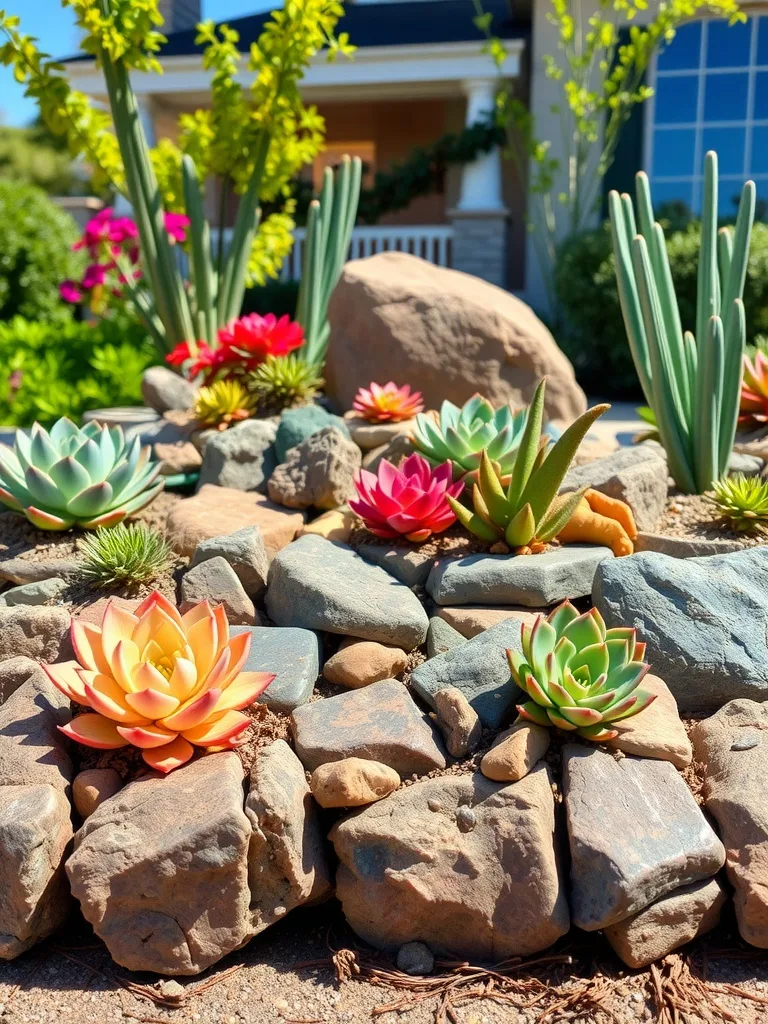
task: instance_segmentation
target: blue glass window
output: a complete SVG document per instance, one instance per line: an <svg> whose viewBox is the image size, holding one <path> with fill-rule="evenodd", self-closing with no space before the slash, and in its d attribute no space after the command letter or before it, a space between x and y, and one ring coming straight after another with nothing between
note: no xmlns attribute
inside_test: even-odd
<svg viewBox="0 0 768 1024"><path fill-rule="evenodd" d="M721 177L719 184L719 212L721 216L731 217L736 215L745 179L742 174L737 177Z"/></svg>
<svg viewBox="0 0 768 1024"><path fill-rule="evenodd" d="M689 181L681 181L679 182L654 182L652 188L652 195L654 210L658 211L664 205L670 203L683 203L689 211L694 212L693 195L693 183Z"/></svg>
<svg viewBox="0 0 768 1024"><path fill-rule="evenodd" d="M696 75L688 75L665 78L659 78L657 82L655 100L655 123L660 124L688 123L697 121L699 81Z"/></svg>
<svg viewBox="0 0 768 1024"><path fill-rule="evenodd" d="M758 30L757 61L758 65L768 65L768 16L763 16L758 19Z"/></svg>
<svg viewBox="0 0 768 1024"><path fill-rule="evenodd" d="M693 22L681 27L677 32L671 45L662 50L658 58L658 69L662 71L691 69L699 70L702 29L702 22Z"/></svg>
<svg viewBox="0 0 768 1024"><path fill-rule="evenodd" d="M755 99L754 120L768 120L768 71L757 71L755 78ZM768 18L764 19L768 24Z"/></svg>
<svg viewBox="0 0 768 1024"><path fill-rule="evenodd" d="M702 133L702 154L714 149L718 155L718 167L721 175L732 174L739 175L743 173L745 152L746 132L746 127L726 128L705 126Z"/></svg>
<svg viewBox="0 0 768 1024"><path fill-rule="evenodd" d="M708 26L707 41L706 66L710 68L735 68L746 67L749 63L752 26L752 21L731 26L725 21L711 21Z"/></svg>
<svg viewBox="0 0 768 1024"><path fill-rule="evenodd" d="M654 177L665 177L689 175L693 174L694 170L695 128L676 130L657 130L654 134L653 173Z"/></svg>
<svg viewBox="0 0 768 1024"><path fill-rule="evenodd" d="M753 130L752 139L752 149L750 165L750 173L754 175L764 174L768 174L768 126L755 126Z"/></svg>
<svg viewBox="0 0 768 1024"><path fill-rule="evenodd" d="M743 121L747 118L748 72L709 74L705 76L704 121Z"/></svg>

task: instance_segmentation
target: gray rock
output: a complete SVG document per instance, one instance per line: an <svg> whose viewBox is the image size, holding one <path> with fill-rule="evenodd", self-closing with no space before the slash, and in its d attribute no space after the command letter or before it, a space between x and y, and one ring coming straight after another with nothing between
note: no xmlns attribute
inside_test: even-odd
<svg viewBox="0 0 768 1024"><path fill-rule="evenodd" d="M622 625L636 627L648 646L649 658L655 673L664 679L684 714L715 710L729 700L741 697L763 700L768 699L768 651L765 640L768 630L768 548L759 547L714 557L679 559L656 553L645 553L604 562L597 573L592 599L610 627Z"/></svg>
<svg viewBox="0 0 768 1024"><path fill-rule="evenodd" d="M371 565L345 545L328 541L316 535L306 534L276 554L270 569L266 602L268 614L277 625L301 627L354 636L400 647L408 651L425 641L428 625L428 618L421 604L412 592L381 569Z"/></svg>
<svg viewBox="0 0 768 1024"><path fill-rule="evenodd" d="M278 740L259 751L251 769L250 790L244 807L253 830L248 856L249 880L251 895L252 934L258 934L297 906L319 902L331 894L332 887L325 847L324 831L300 761L286 742Z"/></svg>
<svg viewBox="0 0 768 1024"><path fill-rule="evenodd" d="M522 694L512 679L505 652L509 648L520 650L520 623L514 619L502 622L460 645L417 666L411 676L411 685L415 692L431 706L435 708L434 693L447 687L456 687L463 693L486 727L499 728L509 717Z"/></svg>
<svg viewBox="0 0 768 1024"><path fill-rule="evenodd" d="M635 553L652 551L678 558L708 557L714 555L732 553L743 549L743 544L738 540L716 539L711 540L701 539L694 539L669 535L639 532L634 543Z"/></svg>
<svg viewBox="0 0 768 1024"><path fill-rule="evenodd" d="M163 366L154 366L147 369L142 376L141 389L143 400L151 408L160 413L170 410L185 410L192 407L197 393L197 388L180 375Z"/></svg>
<svg viewBox="0 0 768 1024"><path fill-rule="evenodd" d="M363 467L377 474L379 464L383 460L388 461L397 466L415 450L408 434L399 434L388 443L365 453L363 457Z"/></svg>
<svg viewBox="0 0 768 1024"><path fill-rule="evenodd" d="M539 607L589 595L598 566L604 561L613 559L613 553L606 547L574 544L533 555L501 555L479 554L458 558L441 558L430 573L425 587L438 605L522 605L526 607Z"/></svg>
<svg viewBox="0 0 768 1024"><path fill-rule="evenodd" d="M242 626L232 626L230 630L230 637L248 631L252 636L251 648L243 670L249 672L276 672L276 677L258 701L277 711L289 712L310 700L320 669L320 644L317 634L309 630L297 628L281 628Z"/></svg>
<svg viewBox="0 0 768 1024"><path fill-rule="evenodd" d="M367 543L357 547L358 554L368 561L381 567L401 582L412 588L424 586L435 561L434 556L426 554L418 547L390 546Z"/></svg>
<svg viewBox="0 0 768 1024"><path fill-rule="evenodd" d="M361 465L361 450L333 425L316 432L286 454L285 461L276 467L268 482L268 493L271 500L290 508L306 509L313 506L319 509L329 510L338 507L356 494L353 480Z"/></svg>
<svg viewBox="0 0 768 1024"><path fill-rule="evenodd" d="M409 942L401 946L397 955L397 966L400 971L412 976L424 976L432 973L435 962L434 956L428 946L422 942Z"/></svg>
<svg viewBox="0 0 768 1024"><path fill-rule="evenodd" d="M249 419L221 432L215 432L206 441L198 486L198 490L206 483L243 491L257 490L264 493L269 478L277 463L274 446L276 426L273 420Z"/></svg>
<svg viewBox="0 0 768 1024"><path fill-rule="evenodd" d="M430 618L427 639L427 658L431 659L464 643L465 637L439 616Z"/></svg>
<svg viewBox="0 0 768 1024"><path fill-rule="evenodd" d="M182 611L186 611L195 605L205 600L223 604L230 624L254 625L260 618L234 570L223 557L217 556L200 562L184 574L181 584Z"/></svg>
<svg viewBox="0 0 768 1024"><path fill-rule="evenodd" d="M561 488L561 493L577 490L583 487L591 487L611 497L624 501L631 507L638 530L651 531L655 529L666 505L668 489L668 470L662 449L645 445L640 445L629 448L622 448L607 456L570 469Z"/></svg>
<svg viewBox="0 0 768 1024"><path fill-rule="evenodd" d="M314 404L284 411L280 419L275 440L275 451L278 464L285 462L288 451L303 442L313 434L329 426L335 426L345 437L349 438L349 430L343 419L330 413L321 406Z"/></svg>
<svg viewBox="0 0 768 1024"><path fill-rule="evenodd" d="M11 588L0 594L0 607L13 607L19 605L35 606L48 604L59 600L68 589L69 584L65 579L53 577L36 582L32 582Z"/></svg>
<svg viewBox="0 0 768 1024"><path fill-rule="evenodd" d="M76 560L54 559L42 561L19 558L0 560L0 579L7 580L14 584L20 585L38 582L56 577L62 578L76 575L79 570L79 564Z"/></svg>
<svg viewBox="0 0 768 1024"><path fill-rule="evenodd" d="M19 605L11 608L0 608L0 662L19 656L25 656L37 661L55 662L71 658L70 625L71 618L69 612L60 607Z"/></svg>
<svg viewBox="0 0 768 1024"><path fill-rule="evenodd" d="M421 940L437 953L475 960L496 961L545 949L569 930L569 917L564 883L559 870L556 849L554 801L548 769L541 764L525 779L513 785L498 785L479 775L444 776L415 783L335 824L330 835L340 861L336 889L348 922L363 939L376 947L395 950L405 943Z"/></svg>
<svg viewBox="0 0 768 1024"><path fill-rule="evenodd" d="M423 774L446 765L445 755L437 733L427 717L417 707L404 684L394 680L383 680L362 688L310 703L296 709L291 716L291 729L297 754L308 771L313 771L321 765L349 757L358 757L379 762L392 768L403 778L415 773Z"/></svg>
<svg viewBox="0 0 768 1024"><path fill-rule="evenodd" d="M232 533L203 540L197 545L190 562L190 569L207 560L219 556L227 561L239 579L249 597L255 599L261 596L265 590L269 566L269 558L259 526L247 526Z"/></svg>
<svg viewBox="0 0 768 1024"><path fill-rule="evenodd" d="M732 475L740 473L746 476L756 476L760 475L765 464L765 460L757 456L733 451L730 456L728 464L728 474Z"/></svg>
<svg viewBox="0 0 768 1024"><path fill-rule="evenodd" d="M709 878L719 871L725 860L725 850L705 818L680 774L670 763L627 756L618 760L600 749L568 744L563 749L563 783L571 856L571 911L574 924L587 931L596 931L626 919L681 886Z"/></svg>

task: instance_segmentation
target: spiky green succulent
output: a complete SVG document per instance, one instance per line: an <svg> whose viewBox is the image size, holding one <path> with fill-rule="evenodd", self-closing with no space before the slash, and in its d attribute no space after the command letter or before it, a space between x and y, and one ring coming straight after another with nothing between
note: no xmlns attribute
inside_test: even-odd
<svg viewBox="0 0 768 1024"><path fill-rule="evenodd" d="M473 512L451 497L447 499L459 522L482 541L491 542L503 541L511 548L524 547L536 542L543 543L555 537L570 519L584 492L580 491L558 496L560 486L582 440L591 425L609 406L599 404L578 417L550 448L549 439L541 437L546 383L543 379L537 387L531 406L524 413L523 431L517 451L508 463L508 482L504 479L501 467L492 460L491 449L482 451L477 480L472 489Z"/></svg>
<svg viewBox="0 0 768 1024"><path fill-rule="evenodd" d="M324 384L319 367L309 363L298 354L293 353L285 356L270 356L249 375L248 388L257 398L261 408L272 413L278 413L287 408L307 404L313 400Z"/></svg>
<svg viewBox="0 0 768 1024"><path fill-rule="evenodd" d="M612 724L638 714L655 700L655 694L637 688L650 668L644 661L645 644L637 641L636 630L628 627L607 628L598 610L594 608L581 615L568 600L546 617L539 616L533 626L524 623L521 628L522 653L508 649L507 655L514 680L530 699L517 707L520 718L545 726L554 726L597 742L607 741L619 734Z"/></svg>
<svg viewBox="0 0 768 1024"><path fill-rule="evenodd" d="M157 480L162 464L150 462L150 447L142 447L139 438L127 443L121 427L102 427L93 420L80 428L67 418L60 418L48 432L35 422L28 437L21 429L16 432L14 449L0 444L0 501L9 508L24 515L36 527L47 530L63 530L76 526L88 529L114 525L143 508L163 489L164 480Z"/></svg>
<svg viewBox="0 0 768 1024"><path fill-rule="evenodd" d="M120 523L111 528L101 527L92 535L85 538L79 542L79 549L82 556L79 567L81 575L100 587L116 584L138 584L152 581L171 565L173 560L173 551L161 533L144 523L138 522L128 524Z"/></svg>
<svg viewBox="0 0 768 1024"><path fill-rule="evenodd" d="M755 477L748 477L740 473L715 481L713 485L714 496L711 500L732 529L750 534L762 534L768 532L768 480Z"/></svg>
<svg viewBox="0 0 768 1024"><path fill-rule="evenodd" d="M525 426L526 409L514 412L509 404L495 410L491 402L477 393L460 408L447 400L442 403L437 424L429 414L418 414L412 434L413 445L435 465L442 465L447 459L453 463L455 481L469 476L476 477L484 450L498 466L502 477L508 476L515 459L515 454Z"/></svg>

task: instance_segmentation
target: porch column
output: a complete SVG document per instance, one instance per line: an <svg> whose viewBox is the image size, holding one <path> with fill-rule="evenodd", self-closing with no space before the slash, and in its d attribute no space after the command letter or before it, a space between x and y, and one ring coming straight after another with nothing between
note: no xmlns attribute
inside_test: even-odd
<svg viewBox="0 0 768 1024"><path fill-rule="evenodd" d="M450 212L454 231L453 240L453 267L503 287L506 282L506 244L508 211L503 204L501 155L497 146L471 163L463 166L459 200L455 209ZM466 79L461 85L467 98L465 123L468 128L495 109L495 94L498 78Z"/></svg>

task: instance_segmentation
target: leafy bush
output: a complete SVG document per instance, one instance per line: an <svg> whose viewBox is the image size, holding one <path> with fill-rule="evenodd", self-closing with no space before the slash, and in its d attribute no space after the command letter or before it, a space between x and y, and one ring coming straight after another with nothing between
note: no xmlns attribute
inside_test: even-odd
<svg viewBox="0 0 768 1024"><path fill-rule="evenodd" d="M63 280L76 276L83 258L70 249L79 236L75 221L49 199L43 191L31 185L0 180L0 321L19 315L31 320L41 319L63 321L71 319L71 309L60 299L59 286Z"/></svg>
<svg viewBox="0 0 768 1024"><path fill-rule="evenodd" d="M640 398L641 392L626 337L615 281L615 266L608 227L604 226L597 230L586 232L567 240L560 249L555 275L555 286L560 308L562 326L557 332L558 343L573 363L580 383L589 393L616 398ZM684 329L694 330L700 235L699 223L690 223L684 228L668 234L667 242L670 264ZM754 229L744 294L748 343L754 343L758 335L768 333L768 224L756 223Z"/></svg>
<svg viewBox="0 0 768 1024"><path fill-rule="evenodd" d="M0 425L29 426L36 420L47 426L63 415L77 421L86 409L122 405L141 404L140 376L148 366L159 360L155 348L138 325L127 326L109 321L94 324L72 321L59 324L34 323L18 317L6 323L0 322Z"/></svg>

